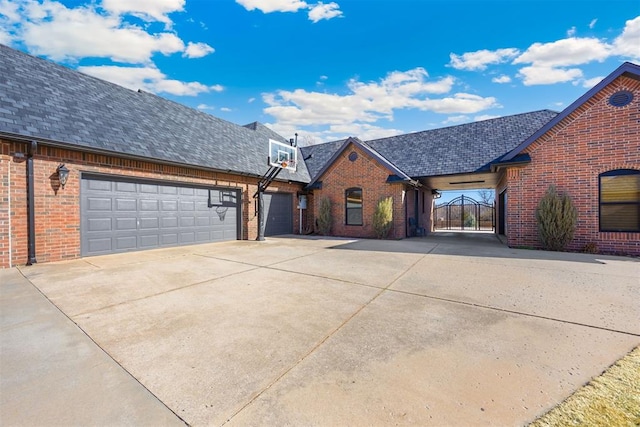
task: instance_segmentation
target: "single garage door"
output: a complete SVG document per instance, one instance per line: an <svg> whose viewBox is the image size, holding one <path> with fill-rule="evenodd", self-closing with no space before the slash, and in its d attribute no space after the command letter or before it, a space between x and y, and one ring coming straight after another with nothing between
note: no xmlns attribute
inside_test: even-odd
<svg viewBox="0 0 640 427"><path fill-rule="evenodd" d="M293 198L291 193L265 193L263 198L264 202L265 222L265 236L271 236L285 234L291 234L293 230L292 204Z"/></svg>
<svg viewBox="0 0 640 427"><path fill-rule="evenodd" d="M236 189L199 187L169 183L164 183L95 176L83 176L81 186L81 252L83 256L105 254L218 241L234 240L238 238L240 231L240 191Z"/></svg>

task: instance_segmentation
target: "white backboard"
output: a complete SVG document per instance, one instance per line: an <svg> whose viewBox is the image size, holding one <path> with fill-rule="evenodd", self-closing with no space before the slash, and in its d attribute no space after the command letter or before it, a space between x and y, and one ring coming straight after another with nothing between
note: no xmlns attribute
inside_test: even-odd
<svg viewBox="0 0 640 427"><path fill-rule="evenodd" d="M295 171L297 164L297 151L296 147L270 139L269 140L269 165Z"/></svg>

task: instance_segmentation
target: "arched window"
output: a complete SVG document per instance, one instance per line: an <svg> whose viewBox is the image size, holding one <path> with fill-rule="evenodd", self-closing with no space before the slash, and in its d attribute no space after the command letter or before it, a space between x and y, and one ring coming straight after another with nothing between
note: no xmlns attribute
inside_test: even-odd
<svg viewBox="0 0 640 427"><path fill-rule="evenodd" d="M362 208L363 205L362 190L361 188L350 188L345 191L345 201L346 211L345 215L346 221L346 225L363 225L363 221Z"/></svg>
<svg viewBox="0 0 640 427"><path fill-rule="evenodd" d="M619 169L606 172L599 175L599 227L600 231L640 232L640 170L626 169Z"/></svg>

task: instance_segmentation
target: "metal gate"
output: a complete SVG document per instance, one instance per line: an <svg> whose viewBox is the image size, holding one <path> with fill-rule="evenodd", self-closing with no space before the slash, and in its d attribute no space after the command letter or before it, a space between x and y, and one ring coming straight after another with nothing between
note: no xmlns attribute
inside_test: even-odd
<svg viewBox="0 0 640 427"><path fill-rule="evenodd" d="M470 197L462 195L450 201L449 203L437 205L434 209L435 229L448 230L495 230L495 206L480 202Z"/></svg>

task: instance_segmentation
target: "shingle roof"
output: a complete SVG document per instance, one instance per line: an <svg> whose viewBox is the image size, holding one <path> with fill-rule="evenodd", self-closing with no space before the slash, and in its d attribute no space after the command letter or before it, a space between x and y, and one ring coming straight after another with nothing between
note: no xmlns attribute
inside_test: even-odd
<svg viewBox="0 0 640 427"><path fill-rule="evenodd" d="M127 89L0 45L0 134L33 139L74 147L222 171L262 176L267 170L268 138L288 141L259 123L243 127L152 94ZM311 180L305 166L302 162L295 173L284 171L279 175L279 179L307 182Z"/></svg>
<svg viewBox="0 0 640 427"><path fill-rule="evenodd" d="M516 147L559 113L549 110L541 110L454 126L378 139L364 142L411 178L488 171L490 163L498 160ZM306 161L312 180L318 172L322 171L324 165L342 145L345 140L341 140L302 148L302 152L305 157L312 153L312 159Z"/></svg>

